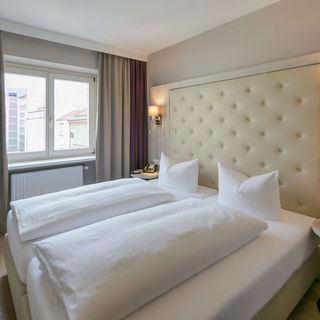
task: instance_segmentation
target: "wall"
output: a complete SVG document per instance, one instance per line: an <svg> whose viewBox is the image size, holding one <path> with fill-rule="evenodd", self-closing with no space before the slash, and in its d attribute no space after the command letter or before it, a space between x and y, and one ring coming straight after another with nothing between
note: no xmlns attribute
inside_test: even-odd
<svg viewBox="0 0 320 320"><path fill-rule="evenodd" d="M240 68L264 63L320 51L320 25L319 20L320 0L283 0L272 5L231 22L169 47L154 53L150 55L148 63L149 83L150 87L162 84Z"/></svg>
<svg viewBox="0 0 320 320"><path fill-rule="evenodd" d="M3 32L3 47L5 55L9 55L26 58L52 62L62 64L93 69L98 69L98 53L94 51L79 48L52 42L15 34L6 32ZM80 163L87 167L87 170L84 170L84 184L94 183L96 179L95 168L95 161L93 161ZM20 172L21 170L11 170L10 173ZM31 170L22 170L23 173ZM62 167L61 166L53 166L55 167Z"/></svg>
<svg viewBox="0 0 320 320"><path fill-rule="evenodd" d="M148 68L148 84L151 89L150 98L150 104L160 104L167 110L167 91L170 86L164 86L154 87L162 84L200 77L280 60L320 51L320 25L319 20L320 0L283 0L272 5L231 22L179 43L149 55ZM149 132L149 160L159 159L161 151L166 151L168 130L167 114L164 114L162 126L154 127Z"/></svg>
<svg viewBox="0 0 320 320"><path fill-rule="evenodd" d="M66 45L60 44L54 42L37 39L29 37L6 32L3 32L3 49L5 55L11 55L19 57L34 59L75 66L88 68L97 69L98 65L98 53L94 51L84 49Z"/></svg>

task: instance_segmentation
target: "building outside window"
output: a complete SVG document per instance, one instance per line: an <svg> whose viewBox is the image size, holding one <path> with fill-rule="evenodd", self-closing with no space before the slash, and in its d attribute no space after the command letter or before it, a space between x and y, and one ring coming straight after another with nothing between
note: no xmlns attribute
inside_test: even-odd
<svg viewBox="0 0 320 320"><path fill-rule="evenodd" d="M95 131L96 93L95 76L70 73L57 73L45 70L32 70L19 67L6 67L5 78L5 94L7 146L9 161L24 161L30 159L45 159L78 155L88 155L94 153Z"/></svg>

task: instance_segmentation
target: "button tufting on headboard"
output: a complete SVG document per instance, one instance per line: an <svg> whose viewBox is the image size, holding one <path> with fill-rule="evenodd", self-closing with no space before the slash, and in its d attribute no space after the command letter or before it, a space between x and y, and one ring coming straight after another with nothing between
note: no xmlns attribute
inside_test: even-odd
<svg viewBox="0 0 320 320"><path fill-rule="evenodd" d="M199 158L200 168L199 183L218 188L217 162L221 161L232 168L249 175L262 174L272 170L279 170L280 176L279 181L282 207L294 211L320 218L320 64L285 70L186 87L170 90L169 129L169 153L178 161Z"/></svg>

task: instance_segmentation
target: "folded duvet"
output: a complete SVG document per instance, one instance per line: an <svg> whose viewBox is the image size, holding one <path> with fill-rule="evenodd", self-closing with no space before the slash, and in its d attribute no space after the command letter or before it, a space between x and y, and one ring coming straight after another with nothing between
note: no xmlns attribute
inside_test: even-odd
<svg viewBox="0 0 320 320"><path fill-rule="evenodd" d="M55 236L35 243L33 249L40 262L41 267L55 293L61 301L70 320L118 320L187 279L223 258L254 238L268 226L265 222L257 218L248 216L205 200L189 199L163 205L120 216Z"/></svg>
<svg viewBox="0 0 320 320"><path fill-rule="evenodd" d="M94 184L72 189L11 202L12 211L17 221L19 235L22 242L49 236L122 214L142 209L168 201L174 198L172 194L158 187L140 179L121 179L117 180Z"/></svg>

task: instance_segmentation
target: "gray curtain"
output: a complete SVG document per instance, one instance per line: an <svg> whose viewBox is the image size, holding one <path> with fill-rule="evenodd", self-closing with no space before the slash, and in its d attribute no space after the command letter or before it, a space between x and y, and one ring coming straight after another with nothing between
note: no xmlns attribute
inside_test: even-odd
<svg viewBox="0 0 320 320"><path fill-rule="evenodd" d="M0 30L0 227L0 231L5 234L6 230L6 221L8 205L8 168L7 161L6 138L6 128L5 121L6 123L5 110L5 103L4 80L4 63L3 59L2 38L2 33Z"/></svg>
<svg viewBox="0 0 320 320"><path fill-rule="evenodd" d="M130 172L130 60L126 58L100 53L99 58L99 73L98 96L97 129L96 154L96 174L98 182L126 177L129 177Z"/></svg>

